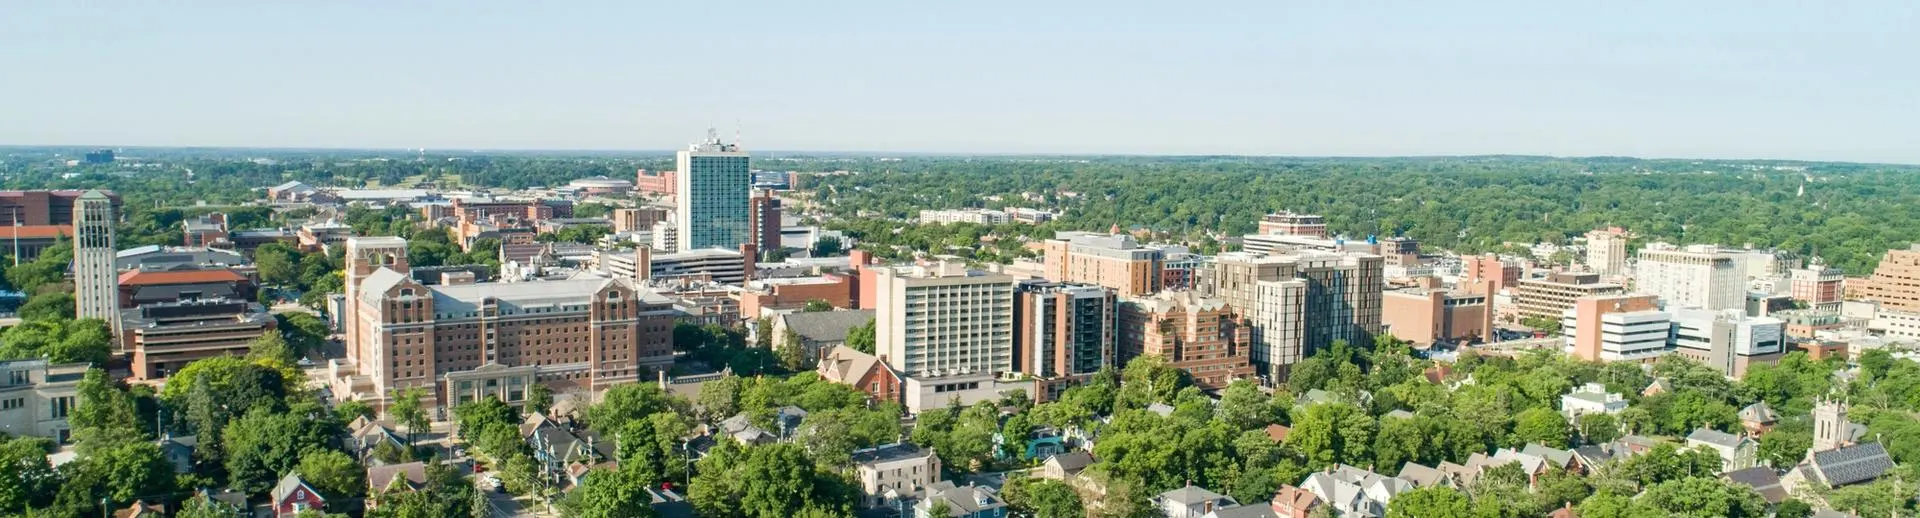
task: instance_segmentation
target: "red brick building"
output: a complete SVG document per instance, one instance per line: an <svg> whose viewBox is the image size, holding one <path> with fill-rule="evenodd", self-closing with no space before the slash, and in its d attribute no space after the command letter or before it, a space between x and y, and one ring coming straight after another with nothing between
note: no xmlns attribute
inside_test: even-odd
<svg viewBox="0 0 1920 518"><path fill-rule="evenodd" d="M637 172L634 188L636 192L672 198L677 191L677 173L673 171L650 171L640 168Z"/></svg>
<svg viewBox="0 0 1920 518"><path fill-rule="evenodd" d="M1124 299L1121 305L1118 336L1119 366L1140 355L1156 355L1165 359L1169 365L1187 372L1197 385L1205 389L1220 389L1235 379L1250 378L1255 372L1250 360L1251 328L1235 318L1230 307L1219 299L1201 296L1192 292L1161 292L1150 296Z"/></svg>
<svg viewBox="0 0 1920 518"><path fill-rule="evenodd" d="M899 376L882 360L872 355L866 354L845 346L838 346L826 353L818 364L816 372L825 380L850 386L867 393L877 402L899 402L901 397Z"/></svg>

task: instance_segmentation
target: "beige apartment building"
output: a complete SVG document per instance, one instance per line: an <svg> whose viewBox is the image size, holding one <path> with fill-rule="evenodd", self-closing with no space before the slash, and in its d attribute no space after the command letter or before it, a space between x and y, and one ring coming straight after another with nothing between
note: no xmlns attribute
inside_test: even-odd
<svg viewBox="0 0 1920 518"><path fill-rule="evenodd" d="M1585 297L1624 294L1626 289L1621 285L1599 282L1600 274L1560 272L1538 279L1526 279L1519 281L1514 303L1521 318L1538 318L1560 320L1564 312L1574 307L1576 300Z"/></svg>
<svg viewBox="0 0 1920 518"><path fill-rule="evenodd" d="M1233 380L1254 377L1254 368L1250 361L1251 329L1240 321L1223 301L1191 292L1162 292L1151 296L1125 299L1121 305L1118 348L1124 361L1143 355L1154 355L1165 359L1169 365L1189 374L1196 385L1205 389L1221 389Z"/></svg>
<svg viewBox="0 0 1920 518"><path fill-rule="evenodd" d="M1886 252L1873 273L1863 284L1859 291L1868 299L1878 301L1882 310L1910 313L1920 313L1920 244L1916 244L1905 250L1890 250Z"/></svg>
<svg viewBox="0 0 1920 518"><path fill-rule="evenodd" d="M1099 285L1114 289L1122 296L1139 296L1159 291L1162 287L1165 252L1163 248L1139 245L1132 236L1124 234L1111 235L1079 232L1062 232L1043 244L1045 276L1048 280Z"/></svg>

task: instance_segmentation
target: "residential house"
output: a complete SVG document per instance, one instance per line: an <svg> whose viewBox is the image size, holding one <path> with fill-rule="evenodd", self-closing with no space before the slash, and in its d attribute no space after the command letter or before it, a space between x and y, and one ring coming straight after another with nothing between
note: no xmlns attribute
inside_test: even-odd
<svg viewBox="0 0 1920 518"><path fill-rule="evenodd" d="M1769 431L1778 421L1778 415L1762 400L1741 409L1738 414L1739 419L1749 435L1757 437Z"/></svg>
<svg viewBox="0 0 1920 518"><path fill-rule="evenodd" d="M277 517L291 517L305 510L324 510L327 500L299 477L298 472L290 472L281 479L269 493L271 512Z"/></svg>
<svg viewBox="0 0 1920 518"><path fill-rule="evenodd" d="M1095 461L1091 454L1085 451L1074 451L1051 456L1043 464L1040 478L1064 481L1076 476Z"/></svg>
<svg viewBox="0 0 1920 518"><path fill-rule="evenodd" d="M849 386L866 393L876 401L887 402L899 402L901 397L901 378L885 362L876 357L845 346L835 346L821 358L816 371L824 380Z"/></svg>
<svg viewBox="0 0 1920 518"><path fill-rule="evenodd" d="M851 330L875 320L876 310L848 310L786 313L773 317L771 344L775 350L783 350L788 347L799 347L807 360L816 361L822 358L822 353L845 344Z"/></svg>
<svg viewBox="0 0 1920 518"><path fill-rule="evenodd" d="M1008 511L1007 505L996 490L990 487L973 485L957 486L949 481L940 481L932 484L922 491L921 497L914 507L915 518L1006 518ZM930 513L936 503L945 503L949 513L948 517L934 517Z"/></svg>
<svg viewBox="0 0 1920 518"><path fill-rule="evenodd" d="M1257 503L1218 508L1207 514L1202 518L1278 518L1282 516L1271 504L1263 503Z"/></svg>
<svg viewBox="0 0 1920 518"><path fill-rule="evenodd" d="M1324 501L1317 495L1311 492L1292 485L1282 485L1277 491L1271 503L1271 507L1277 516L1284 518L1308 518L1315 509L1325 505Z"/></svg>
<svg viewBox="0 0 1920 518"><path fill-rule="evenodd" d="M1561 396L1561 411L1571 421L1577 421L1581 416L1592 413L1618 414L1629 406L1629 402L1620 394L1608 392L1602 383L1587 383Z"/></svg>
<svg viewBox="0 0 1920 518"><path fill-rule="evenodd" d="M362 416L355 419L349 426L351 433L348 444L354 455L364 464L372 464L378 462L375 453L383 443L397 451L405 451L406 443L400 434L384 424L366 418Z"/></svg>
<svg viewBox="0 0 1920 518"><path fill-rule="evenodd" d="M184 474L192 471L194 465L193 460L193 454L197 444L197 436L174 436L166 434L156 441L162 456L172 467L176 474Z"/></svg>
<svg viewBox="0 0 1920 518"><path fill-rule="evenodd" d="M1788 498L1788 494L1783 485L1780 477L1771 467L1757 466L1723 473L1722 477L1730 483L1742 485L1751 487L1771 504L1778 504Z"/></svg>
<svg viewBox="0 0 1920 518"><path fill-rule="evenodd" d="M1461 483L1450 473L1434 467L1430 467L1412 462L1407 462L1395 477L1413 484L1414 488L1446 487L1460 489Z"/></svg>
<svg viewBox="0 0 1920 518"><path fill-rule="evenodd" d="M1521 449L1520 453L1537 457L1544 459L1551 468L1569 472L1582 473L1586 472L1586 466L1579 463L1578 457L1570 450L1554 448L1536 443L1528 443Z"/></svg>
<svg viewBox="0 0 1920 518"><path fill-rule="evenodd" d="M575 466L590 467L616 458L615 443L601 439L596 432L576 427L569 421L564 422L551 419L537 411L525 417L519 429L522 438L531 447L535 461L540 465L541 475L549 480L572 479L579 475Z"/></svg>
<svg viewBox="0 0 1920 518"><path fill-rule="evenodd" d="M369 508L377 507L382 495L389 493L400 493L417 491L425 488L428 482L427 478L428 463L416 461L407 463L373 466L366 469L366 480L368 484L368 495L367 504ZM461 473L472 472L471 461L442 461L448 469Z"/></svg>
<svg viewBox="0 0 1920 518"><path fill-rule="evenodd" d="M931 448L920 448L908 443L896 443L858 450L852 452L852 459L867 507L884 507L903 498L908 498L940 481L941 461Z"/></svg>
<svg viewBox="0 0 1920 518"><path fill-rule="evenodd" d="M114 510L113 515L114 518L163 518L165 509L164 506L158 503L149 503L146 501L137 499L131 506L124 508Z"/></svg>
<svg viewBox="0 0 1920 518"><path fill-rule="evenodd" d="M1327 471L1312 473L1299 486L1316 495L1341 516L1356 517L1377 517L1384 516L1390 501L1396 495L1414 489L1414 485L1406 480L1382 475L1359 468L1342 464Z"/></svg>
<svg viewBox="0 0 1920 518"><path fill-rule="evenodd" d="M1185 487L1165 492L1152 499L1168 518L1202 518L1219 508L1237 506L1238 502L1229 497L1198 487L1189 485Z"/></svg>
<svg viewBox="0 0 1920 518"><path fill-rule="evenodd" d="M1722 473L1750 468L1758 464L1758 443L1743 434L1738 436L1703 427L1691 432L1686 440L1688 446L1715 452L1722 460Z"/></svg>

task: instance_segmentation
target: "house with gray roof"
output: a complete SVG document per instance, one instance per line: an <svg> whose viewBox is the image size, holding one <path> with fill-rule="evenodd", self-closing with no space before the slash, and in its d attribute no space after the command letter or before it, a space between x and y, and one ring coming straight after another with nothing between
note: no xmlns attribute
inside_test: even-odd
<svg viewBox="0 0 1920 518"><path fill-rule="evenodd" d="M1299 487L1311 492L1332 507L1338 515L1348 517L1384 517L1391 499L1397 495L1414 489L1415 485L1409 481L1393 477L1389 477L1359 468L1342 464L1328 471L1310 474Z"/></svg>
<svg viewBox="0 0 1920 518"><path fill-rule="evenodd" d="M1787 499L1789 495L1782 484L1781 478L1772 468L1760 466L1728 472L1721 476L1730 483L1751 487L1771 504L1777 504Z"/></svg>
<svg viewBox="0 0 1920 518"><path fill-rule="evenodd" d="M1588 383L1561 396L1561 411L1571 421L1577 421L1581 416L1592 413L1618 414L1629 406L1629 402L1620 394L1607 391L1604 385L1597 383Z"/></svg>
<svg viewBox="0 0 1920 518"><path fill-rule="evenodd" d="M1687 445L1694 448L1712 451L1722 459L1722 472L1729 472L1749 468L1758 464L1758 443L1744 434L1738 436L1703 427L1693 431L1687 438Z"/></svg>
<svg viewBox="0 0 1920 518"><path fill-rule="evenodd" d="M969 484L965 486L957 486L948 480L934 483L924 490L920 499L914 508L916 518L1006 518L1008 511L1006 503L993 488ZM949 512L948 517L935 517L930 514L936 502L944 502Z"/></svg>
<svg viewBox="0 0 1920 518"><path fill-rule="evenodd" d="M1741 409L1738 413L1738 417L1748 434L1757 436L1770 430L1779 419L1777 414L1765 402L1761 401L1749 405Z"/></svg>
<svg viewBox="0 0 1920 518"><path fill-rule="evenodd" d="M867 507L880 508L885 507L904 498L910 498L941 479L941 462L932 448L922 448L903 442L856 450L850 455L863 495L863 502Z"/></svg>
<svg viewBox="0 0 1920 518"><path fill-rule="evenodd" d="M1233 498L1199 487L1190 485L1159 494L1152 499L1159 509L1170 518L1202 518L1216 509L1240 505Z"/></svg>

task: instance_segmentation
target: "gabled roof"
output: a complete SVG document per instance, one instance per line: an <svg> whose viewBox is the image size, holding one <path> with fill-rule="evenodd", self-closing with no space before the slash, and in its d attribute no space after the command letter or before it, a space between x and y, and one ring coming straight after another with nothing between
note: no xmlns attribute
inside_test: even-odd
<svg viewBox="0 0 1920 518"><path fill-rule="evenodd" d="M1771 504L1777 504L1789 497L1782 485L1780 477L1770 467L1753 467L1729 472L1722 475L1730 482L1752 487L1759 493Z"/></svg>
<svg viewBox="0 0 1920 518"><path fill-rule="evenodd" d="M859 382L858 378L871 370L878 364L883 370L887 368L876 357L843 345L835 347L822 357L819 372L824 380L842 384L853 384Z"/></svg>
<svg viewBox="0 0 1920 518"><path fill-rule="evenodd" d="M426 463L418 461L406 463L377 466L368 468L366 476L369 483L369 487L377 491L394 489L396 484L401 484L407 490L416 490L425 486L426 480Z"/></svg>
<svg viewBox="0 0 1920 518"><path fill-rule="evenodd" d="M864 309L862 310L845 310L789 313L779 316L785 328L798 334L803 341L822 342L845 342L852 328L862 326L876 317L876 310Z"/></svg>
<svg viewBox="0 0 1920 518"><path fill-rule="evenodd" d="M1233 501L1230 497L1213 492L1204 488L1190 485L1162 493L1157 497L1162 502L1172 502L1182 506L1190 506L1206 502Z"/></svg>
<svg viewBox="0 0 1920 518"><path fill-rule="evenodd" d="M1054 455L1047 460L1046 464L1057 466L1064 472L1068 474L1076 474L1093 463L1094 459L1090 454L1084 451L1073 451Z"/></svg>
<svg viewBox="0 0 1920 518"><path fill-rule="evenodd" d="M1778 421L1778 417L1772 409L1763 401L1744 407L1738 414L1740 420L1744 422L1750 422L1763 424L1772 423Z"/></svg>
<svg viewBox="0 0 1920 518"><path fill-rule="evenodd" d="M1402 469L1396 477L1408 481L1418 488L1429 488L1450 480L1450 475L1439 469L1411 462L1404 464Z"/></svg>
<svg viewBox="0 0 1920 518"><path fill-rule="evenodd" d="M272 503L282 503L298 489L304 489L308 494L312 494L324 501L326 500L325 496L319 493L301 479L296 472L290 472L282 478L270 492Z"/></svg>
<svg viewBox="0 0 1920 518"><path fill-rule="evenodd" d="M970 516L984 510L1004 508L1006 504L992 488L972 485L956 486L950 481L941 481L928 486L925 494L927 500L939 499L947 502L951 512L961 516Z"/></svg>
<svg viewBox="0 0 1920 518"><path fill-rule="evenodd" d="M1574 458L1573 451L1549 447L1536 443L1529 443L1523 447L1520 453L1545 459L1550 464L1557 468L1566 469Z"/></svg>
<svg viewBox="0 0 1920 518"><path fill-rule="evenodd" d="M389 268L381 267L362 279L359 293L362 301L377 304L384 298L387 291L393 287L408 280L407 276Z"/></svg>
<svg viewBox="0 0 1920 518"><path fill-rule="evenodd" d="M1875 480L1895 466L1884 447L1878 443L1866 443L1819 452L1812 454L1811 464L1828 484L1834 487Z"/></svg>
<svg viewBox="0 0 1920 518"><path fill-rule="evenodd" d="M1202 518L1280 518L1279 514L1268 503L1259 503L1218 508L1207 514Z"/></svg>
<svg viewBox="0 0 1920 518"><path fill-rule="evenodd" d="M1751 440L1741 436L1737 436L1708 428L1702 427L1694 430L1686 439L1690 442L1699 442L1725 448L1738 448Z"/></svg>

